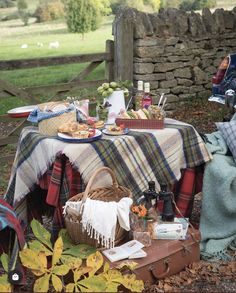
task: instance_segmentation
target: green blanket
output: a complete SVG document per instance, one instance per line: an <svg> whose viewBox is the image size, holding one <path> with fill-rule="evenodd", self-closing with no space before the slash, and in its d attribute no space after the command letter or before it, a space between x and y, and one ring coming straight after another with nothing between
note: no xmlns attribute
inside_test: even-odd
<svg viewBox="0 0 236 293"><path fill-rule="evenodd" d="M202 238L201 245L201 257L209 261L222 260L231 260L232 258L228 252L228 248L236 249L236 164L231 156L226 155L227 151L227 146L219 131L207 135L208 140L213 144L207 143L207 148L213 155L213 160L206 165L203 182L203 193L202 208L200 222L200 229Z"/></svg>

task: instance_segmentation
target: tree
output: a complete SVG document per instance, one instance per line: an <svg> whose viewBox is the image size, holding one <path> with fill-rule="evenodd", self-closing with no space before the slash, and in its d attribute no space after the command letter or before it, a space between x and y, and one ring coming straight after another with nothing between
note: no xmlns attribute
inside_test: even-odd
<svg viewBox="0 0 236 293"><path fill-rule="evenodd" d="M98 4L98 0L65 0L65 6L66 18L67 26L69 31L75 33L75 32L80 33L83 35L88 32L92 30L96 30L99 26L101 21L101 8Z"/></svg>
<svg viewBox="0 0 236 293"><path fill-rule="evenodd" d="M160 6L163 8L169 8L167 7L175 8L179 8L180 4L182 1L180 0L161 0L161 2ZM185 0L187 1L189 0Z"/></svg>
<svg viewBox="0 0 236 293"><path fill-rule="evenodd" d="M17 0L17 7L19 16L23 22L25 24L23 25L28 25L29 16L28 9L28 5L26 1L24 0Z"/></svg>
<svg viewBox="0 0 236 293"><path fill-rule="evenodd" d="M216 6L216 0L184 0L180 5L180 9L182 9L186 11L195 10L199 10L205 8L212 8Z"/></svg>
<svg viewBox="0 0 236 293"><path fill-rule="evenodd" d="M150 5L154 11L158 11L161 5L161 0L144 0L144 4L146 5Z"/></svg>

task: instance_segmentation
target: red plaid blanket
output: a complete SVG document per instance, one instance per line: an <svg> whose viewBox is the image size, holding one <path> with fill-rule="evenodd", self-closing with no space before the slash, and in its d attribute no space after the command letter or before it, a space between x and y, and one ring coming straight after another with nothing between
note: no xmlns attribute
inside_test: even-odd
<svg viewBox="0 0 236 293"><path fill-rule="evenodd" d="M43 195L42 190L45 190L44 200L48 208L51 206L54 207L53 212L53 228L54 236L56 237L59 231L64 225L64 221L62 213L62 207L69 198L83 191L85 187L83 183L79 172L73 168L65 155L56 158L55 162L51 167L41 178L38 184L41 190L41 199ZM198 169L190 169L190 168L183 171L181 180L173 187L173 189L177 206L184 217L189 217L191 214L194 197L196 190L196 182L198 178ZM28 204L28 208L31 212L30 217L40 219L41 215L39 214L38 203L35 202L35 198L39 196L31 196ZM176 209L176 216L181 216Z"/></svg>

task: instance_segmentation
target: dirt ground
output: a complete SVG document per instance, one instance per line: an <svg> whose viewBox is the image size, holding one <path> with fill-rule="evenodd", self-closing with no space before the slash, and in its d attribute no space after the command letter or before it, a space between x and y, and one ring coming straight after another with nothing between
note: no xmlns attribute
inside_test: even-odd
<svg viewBox="0 0 236 293"><path fill-rule="evenodd" d="M212 263L201 260L200 262L194 264L177 274L159 281L154 285L146 284L145 288L145 292L215 292L236 292L236 282L235 278L236 272L236 261L228 262L218 262ZM206 99L198 99L200 100L187 102L183 105L178 105L175 110L168 114L168 116L191 124L196 128L199 133L210 133L216 130L215 122L222 121L224 117L229 117L228 113L223 106L213 103L208 102ZM9 176L12 162L10 162L1 167L1 175L0 194L4 194ZM201 196L195 199L192 217L193 223L198 224L201 210ZM12 129L12 125L7 125L3 123L0 123L0 136L2 136ZM12 148L2 148L0 153L7 152L14 152L14 147ZM236 252L232 251L230 252L236 256Z"/></svg>

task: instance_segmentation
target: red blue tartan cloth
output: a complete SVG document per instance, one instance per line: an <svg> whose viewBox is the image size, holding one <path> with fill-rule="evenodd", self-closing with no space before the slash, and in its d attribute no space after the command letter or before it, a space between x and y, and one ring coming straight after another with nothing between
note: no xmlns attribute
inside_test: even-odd
<svg viewBox="0 0 236 293"><path fill-rule="evenodd" d="M64 221L62 213L62 207L69 198L83 191L85 187L82 181L79 171L73 168L65 155L57 157L54 163L48 171L43 175L39 181L39 188L46 191L45 203L54 207L53 218L53 228L54 236L56 237L60 229L64 227ZM173 186L173 191L175 195L175 199L177 206L181 213L175 210L176 215L179 216L190 217L194 199L194 195L196 192L196 184L198 177L198 173L201 174L197 168L189 168L184 170L183 169L181 180ZM31 206L31 217L37 218L41 215L37 215L38 209ZM199 184L198 189L202 187Z"/></svg>

